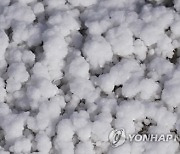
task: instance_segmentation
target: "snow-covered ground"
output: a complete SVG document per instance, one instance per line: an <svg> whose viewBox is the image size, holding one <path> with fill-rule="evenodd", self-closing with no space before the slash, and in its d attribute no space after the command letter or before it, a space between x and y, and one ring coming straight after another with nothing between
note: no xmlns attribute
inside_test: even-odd
<svg viewBox="0 0 180 154"><path fill-rule="evenodd" d="M143 133L170 134L180 135L180 10L180 0L0 0L0 154L117 154L180 154L179 142L175 141L161 142L133 142L127 141L122 145L116 148L111 147L108 137L110 132L114 129L124 129L127 134L139 134Z"/></svg>

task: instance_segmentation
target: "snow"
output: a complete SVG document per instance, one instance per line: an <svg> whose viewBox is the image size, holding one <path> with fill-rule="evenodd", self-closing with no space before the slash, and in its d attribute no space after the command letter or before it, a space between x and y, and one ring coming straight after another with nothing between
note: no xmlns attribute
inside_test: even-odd
<svg viewBox="0 0 180 154"><path fill-rule="evenodd" d="M176 22L174 22L171 26L172 33L176 36L174 37L179 37L180 35L179 30L180 22L178 21Z"/></svg>
<svg viewBox="0 0 180 154"><path fill-rule="evenodd" d="M74 56L73 60L69 63L69 66L67 66L67 78L77 78L75 77L80 78L90 79L89 78L89 64L83 57L79 56L75 58Z"/></svg>
<svg viewBox="0 0 180 154"><path fill-rule="evenodd" d="M126 140L124 144L116 148L111 147L108 135L114 129L125 129L127 134L139 134L144 133L151 134L180 134L180 122L179 118L180 108L180 58L180 0L174 0L172 4L170 0L52 0L0 0L0 154L72 154L117 154L121 153L128 154L179 154L179 143L175 141L163 142L131 142Z"/></svg>
<svg viewBox="0 0 180 154"><path fill-rule="evenodd" d="M139 93L139 97L144 100L148 100L152 98L153 97L157 98L156 97L156 93L157 94L159 88L158 84L151 79L142 79L140 82L139 79L133 79L135 80L130 80L124 84L123 88L122 89L122 95L129 98L132 98L138 95Z"/></svg>
<svg viewBox="0 0 180 154"><path fill-rule="evenodd" d="M131 76L136 76L136 71L138 76L141 76L143 72L143 70L137 61L130 59L124 59L117 64L112 67L109 73L100 75L97 80L98 80L98 84L102 90L108 93L111 93L115 85L119 86L120 85L124 84Z"/></svg>
<svg viewBox="0 0 180 154"><path fill-rule="evenodd" d="M1 59L0 60L3 60L4 59L4 55L7 47L8 47L9 43L9 39L5 32L2 30L0 32L0 37L1 41L0 39L1 44L0 42L1 49L0 47L1 52L0 50L0 55Z"/></svg>
<svg viewBox="0 0 180 154"><path fill-rule="evenodd" d="M140 34L140 39L142 39L147 46L150 46L157 42L161 37L161 36L163 33L164 32L160 30L156 25L152 24L147 24L149 25L145 25L142 30Z"/></svg>
<svg viewBox="0 0 180 154"><path fill-rule="evenodd" d="M87 60L91 65L92 67L96 69L96 68L101 67L101 68L103 67L105 63L110 62L112 59L113 54L111 48L110 44L108 44L108 42L102 37L94 37L90 38L90 40L87 40L84 45L83 52L83 53Z"/></svg>
<svg viewBox="0 0 180 154"><path fill-rule="evenodd" d="M12 23L12 27L15 23L19 23L24 22L25 24L29 24L33 22L35 20L35 16L33 12L29 6L19 3L14 3L14 4L10 6L5 8L2 15L3 15L5 24L2 24L2 28L9 28L11 25Z"/></svg>
<svg viewBox="0 0 180 154"><path fill-rule="evenodd" d="M95 142L99 141L103 142L107 142L108 140L108 135L110 134L108 134L111 130L111 126L109 122L99 121L98 120L96 121L92 124L92 138Z"/></svg>
<svg viewBox="0 0 180 154"><path fill-rule="evenodd" d="M95 154L95 152L94 152L92 143L88 142L84 142L86 143L80 143L78 144L76 149L75 150L75 154L85 154L83 153L91 154Z"/></svg>
<svg viewBox="0 0 180 154"><path fill-rule="evenodd" d="M151 62L149 64L147 70L148 68L148 76L156 81L160 81L163 80L161 81L165 80L162 78L168 78L166 77L171 76L174 70L174 65L172 63L165 59L161 57L156 57L154 58L153 58Z"/></svg>
<svg viewBox="0 0 180 154"><path fill-rule="evenodd" d="M134 41L134 53L139 60L143 60L147 57L146 56L147 52L146 54L147 48L142 40L138 39Z"/></svg>
<svg viewBox="0 0 180 154"><path fill-rule="evenodd" d="M174 4L175 9L179 12L180 10L180 2L177 0L174 1L175 6Z"/></svg>
<svg viewBox="0 0 180 154"><path fill-rule="evenodd" d="M61 120L58 124L57 129L57 135L58 133L57 138L58 141L63 141L67 142L70 141L68 142L72 141L72 140L74 133L74 129L72 123L69 119L65 119Z"/></svg>
<svg viewBox="0 0 180 154"><path fill-rule="evenodd" d="M38 3L36 3L33 8L33 11L35 15L38 15L44 12L44 5L40 2Z"/></svg>
<svg viewBox="0 0 180 154"><path fill-rule="evenodd" d="M68 2L74 6L76 6L74 7L78 6L88 7L96 3L98 1L96 0L87 1L81 0L69 0Z"/></svg>
<svg viewBox="0 0 180 154"><path fill-rule="evenodd" d="M132 54L133 52L133 35L132 33L128 28L124 27L119 27L117 28L113 28L108 31L106 35L107 40L109 41L112 46L112 48L114 52L114 54L116 54L123 57L126 57Z"/></svg>
<svg viewBox="0 0 180 154"><path fill-rule="evenodd" d="M35 139L37 143L37 148L39 152L47 154L46 153L48 154L51 148L52 147L51 142L49 138L46 134L41 133L37 135Z"/></svg>
<svg viewBox="0 0 180 154"><path fill-rule="evenodd" d="M179 69L177 69L173 74L172 78L168 80L165 84L162 94L162 98L165 102L170 108L173 107L177 107L179 104L179 96L178 92L180 87L179 79L179 75L180 75Z"/></svg>
<svg viewBox="0 0 180 154"><path fill-rule="evenodd" d="M70 85L70 91L81 99L87 99L87 101L93 102L98 96L98 92L95 88L90 80L82 78L80 78L80 80L77 78L76 78L70 83L69 87ZM77 88L78 86L78 90Z"/></svg>
<svg viewBox="0 0 180 154"><path fill-rule="evenodd" d="M10 146L10 151L16 153L29 153L31 149L31 141L29 139L23 138L21 139L20 139L17 141L16 142L11 148Z"/></svg>
<svg viewBox="0 0 180 154"><path fill-rule="evenodd" d="M5 135L5 137L7 144L12 145L16 140L17 139L23 135L23 132L25 121L27 117L27 113L23 113L25 114L14 115L16 114L9 114L5 116L2 116L1 127L3 128Z"/></svg>

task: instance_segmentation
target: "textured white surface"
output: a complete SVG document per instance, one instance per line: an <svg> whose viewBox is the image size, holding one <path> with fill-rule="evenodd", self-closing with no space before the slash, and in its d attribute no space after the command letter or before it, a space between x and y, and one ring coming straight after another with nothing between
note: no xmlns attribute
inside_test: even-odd
<svg viewBox="0 0 180 154"><path fill-rule="evenodd" d="M112 148L108 140L108 136L112 129L124 128L126 133L137 134L143 132L148 133L167 134L180 133L180 59L180 0L171 1L156 0L43 0L0 0L0 154L98 154L179 154L179 143L174 141L164 142L127 142L116 148Z"/></svg>

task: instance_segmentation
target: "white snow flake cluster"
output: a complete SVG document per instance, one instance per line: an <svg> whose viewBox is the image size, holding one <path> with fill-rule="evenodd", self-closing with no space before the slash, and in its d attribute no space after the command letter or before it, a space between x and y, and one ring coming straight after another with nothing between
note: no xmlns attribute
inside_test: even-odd
<svg viewBox="0 0 180 154"><path fill-rule="evenodd" d="M175 141L163 142L133 142L127 141L122 145L116 148L111 147L108 137L111 130L124 128L128 134L154 133L161 134L173 134L180 135L180 18L180 0L0 0L0 154L117 154L180 154L179 142Z"/></svg>

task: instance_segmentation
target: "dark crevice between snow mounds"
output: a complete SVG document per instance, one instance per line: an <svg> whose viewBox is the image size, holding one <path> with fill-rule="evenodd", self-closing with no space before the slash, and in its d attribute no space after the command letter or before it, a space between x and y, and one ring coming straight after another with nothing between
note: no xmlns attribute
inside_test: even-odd
<svg viewBox="0 0 180 154"><path fill-rule="evenodd" d="M35 57L35 63L39 61L43 58L43 51L44 53L43 45L43 41L42 43L36 46L29 47L29 50L33 52L31 53L34 53Z"/></svg>
<svg viewBox="0 0 180 154"><path fill-rule="evenodd" d="M173 50L174 53L172 58L169 59L171 63L176 64L178 61L179 56L178 55L178 49L177 48Z"/></svg>
<svg viewBox="0 0 180 154"><path fill-rule="evenodd" d="M11 26L10 28L6 29L5 32L9 38L9 42L12 42L13 30Z"/></svg>
<svg viewBox="0 0 180 154"><path fill-rule="evenodd" d="M145 0L146 5L147 4L150 4L154 6L154 7L157 6L162 5L166 7L173 7L174 5L174 4L173 0L164 0L163 2L159 3L155 0Z"/></svg>
<svg viewBox="0 0 180 154"><path fill-rule="evenodd" d="M85 22L82 18L81 20L81 17L79 17L79 20L81 24L81 26L79 30L79 32L82 36L83 37L82 42L82 43L79 49L81 52L81 56L85 58L84 54L83 56L83 51L82 51L86 40L88 33L87 35L88 28L85 24Z"/></svg>

